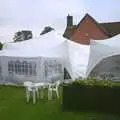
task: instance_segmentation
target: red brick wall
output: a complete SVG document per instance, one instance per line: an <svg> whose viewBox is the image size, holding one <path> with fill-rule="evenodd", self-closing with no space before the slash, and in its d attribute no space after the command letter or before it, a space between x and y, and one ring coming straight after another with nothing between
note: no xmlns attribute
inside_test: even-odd
<svg viewBox="0 0 120 120"><path fill-rule="evenodd" d="M90 17L86 16L86 18L82 21L81 22L79 25L79 26L76 31L73 35L72 37L71 35L71 40L72 40L79 43L84 44L89 44L90 43L90 39L100 40L101 39L105 39L109 37L106 35L105 34L93 21Z"/></svg>

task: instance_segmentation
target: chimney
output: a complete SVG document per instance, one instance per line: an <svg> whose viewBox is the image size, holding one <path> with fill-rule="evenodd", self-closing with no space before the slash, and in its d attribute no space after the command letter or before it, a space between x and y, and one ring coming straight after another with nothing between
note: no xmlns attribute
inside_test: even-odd
<svg viewBox="0 0 120 120"><path fill-rule="evenodd" d="M70 16L68 13L67 20L67 28L69 28L73 26L73 16Z"/></svg>

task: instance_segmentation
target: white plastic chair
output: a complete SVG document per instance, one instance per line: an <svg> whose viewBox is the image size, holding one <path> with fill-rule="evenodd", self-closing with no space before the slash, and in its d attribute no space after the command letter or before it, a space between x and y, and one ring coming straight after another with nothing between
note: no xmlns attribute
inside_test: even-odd
<svg viewBox="0 0 120 120"><path fill-rule="evenodd" d="M56 81L55 83L49 83L48 92L48 100L51 100L53 95L53 92L55 92L58 99L59 99L60 95L59 97L59 89L60 81Z"/></svg>
<svg viewBox="0 0 120 120"><path fill-rule="evenodd" d="M24 82L24 86L26 89L26 94L27 102L29 102L31 94L32 94L33 100L34 105L36 102L36 92L38 95L38 91L37 87L35 87L34 83L27 81L29 82Z"/></svg>

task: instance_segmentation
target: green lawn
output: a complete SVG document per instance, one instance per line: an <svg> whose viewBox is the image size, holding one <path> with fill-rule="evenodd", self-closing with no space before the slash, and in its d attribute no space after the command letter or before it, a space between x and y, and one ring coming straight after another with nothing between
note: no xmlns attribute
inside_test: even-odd
<svg viewBox="0 0 120 120"><path fill-rule="evenodd" d="M39 99L35 105L31 103L33 102L31 101L30 103L26 103L25 94L25 92L23 88L11 87L4 86L0 86L0 120L120 120L120 116L107 114L95 113L74 112L62 112L60 104L60 101L56 99L49 101L47 99L41 100Z"/></svg>

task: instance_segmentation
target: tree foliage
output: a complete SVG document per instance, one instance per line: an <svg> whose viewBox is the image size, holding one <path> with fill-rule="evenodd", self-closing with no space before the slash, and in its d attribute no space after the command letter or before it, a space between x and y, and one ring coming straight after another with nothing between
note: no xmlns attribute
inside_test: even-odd
<svg viewBox="0 0 120 120"><path fill-rule="evenodd" d="M45 26L47 27L44 27L43 31L39 34L42 35L47 33L55 29L49 26Z"/></svg>

